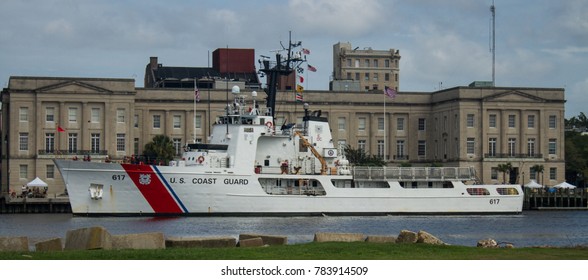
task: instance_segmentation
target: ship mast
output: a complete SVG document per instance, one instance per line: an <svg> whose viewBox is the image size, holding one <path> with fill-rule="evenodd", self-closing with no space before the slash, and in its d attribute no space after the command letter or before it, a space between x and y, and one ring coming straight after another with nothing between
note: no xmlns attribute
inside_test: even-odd
<svg viewBox="0 0 588 280"><path fill-rule="evenodd" d="M280 76L287 76L297 69L304 60L299 56L292 56L292 48L301 46L301 42L292 43L291 38L291 30L289 36L289 40L287 48L282 45L282 50L276 52L276 58L275 62L271 62L267 56L261 56L265 59L259 60L260 66L260 71L267 76L266 81L267 88L265 89L266 95L267 105L269 115L274 119L275 115L275 107L277 91L277 86ZM286 59L284 61L282 56L281 51L286 51L287 53Z"/></svg>

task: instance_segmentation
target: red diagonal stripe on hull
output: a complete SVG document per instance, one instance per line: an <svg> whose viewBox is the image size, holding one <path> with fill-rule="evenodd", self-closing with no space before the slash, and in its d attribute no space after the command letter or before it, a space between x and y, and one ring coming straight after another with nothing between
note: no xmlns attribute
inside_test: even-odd
<svg viewBox="0 0 588 280"><path fill-rule="evenodd" d="M181 209L170 193L150 166L146 165L122 164L122 166L133 181L135 185L153 209L155 213L183 213ZM143 185L140 181L141 179L141 175L148 175L150 180L144 180ZM146 181L150 181L146 185Z"/></svg>

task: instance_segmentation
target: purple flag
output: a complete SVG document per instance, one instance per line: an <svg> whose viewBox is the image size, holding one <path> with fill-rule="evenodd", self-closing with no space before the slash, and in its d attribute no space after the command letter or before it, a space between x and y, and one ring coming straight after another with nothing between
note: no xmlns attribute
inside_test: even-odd
<svg viewBox="0 0 588 280"><path fill-rule="evenodd" d="M389 97L394 99L397 94L397 92L393 89L387 86L385 86L384 94Z"/></svg>

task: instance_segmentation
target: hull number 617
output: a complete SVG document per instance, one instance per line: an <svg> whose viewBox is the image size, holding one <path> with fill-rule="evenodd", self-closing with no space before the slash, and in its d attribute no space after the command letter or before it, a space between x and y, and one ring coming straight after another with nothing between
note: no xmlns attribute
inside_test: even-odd
<svg viewBox="0 0 588 280"><path fill-rule="evenodd" d="M495 205L499 204L500 199L490 199L489 202L491 205Z"/></svg>

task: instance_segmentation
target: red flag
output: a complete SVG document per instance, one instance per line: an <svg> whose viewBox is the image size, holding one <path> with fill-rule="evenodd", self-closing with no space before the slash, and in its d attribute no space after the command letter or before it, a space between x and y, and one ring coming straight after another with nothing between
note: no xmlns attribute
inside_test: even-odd
<svg viewBox="0 0 588 280"><path fill-rule="evenodd" d="M310 50L305 48L302 48L302 52L305 54L310 54Z"/></svg>
<svg viewBox="0 0 588 280"><path fill-rule="evenodd" d="M308 65L308 70L312 72L316 72L317 70L317 69L309 64Z"/></svg>
<svg viewBox="0 0 588 280"><path fill-rule="evenodd" d="M58 133L59 132L65 132L65 129L64 129L59 126L57 128Z"/></svg>
<svg viewBox="0 0 588 280"><path fill-rule="evenodd" d="M299 76L300 83L303 83L304 81L304 80L303 76Z"/></svg>

